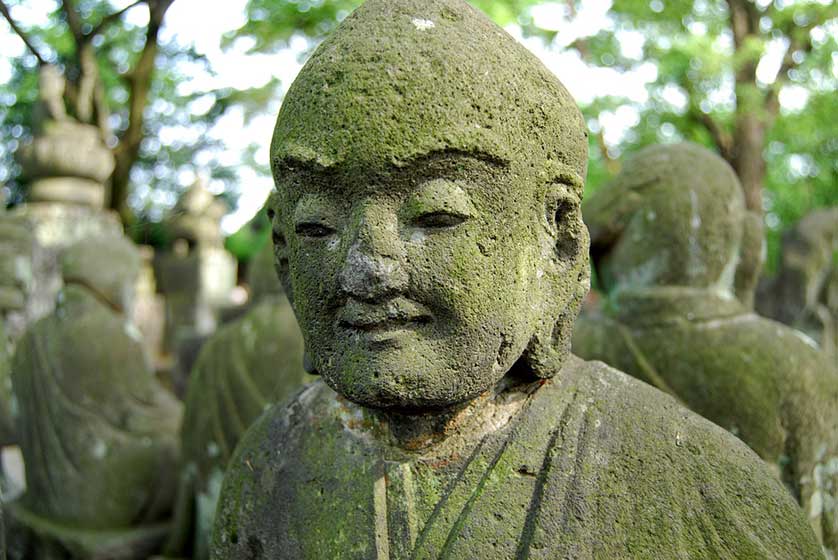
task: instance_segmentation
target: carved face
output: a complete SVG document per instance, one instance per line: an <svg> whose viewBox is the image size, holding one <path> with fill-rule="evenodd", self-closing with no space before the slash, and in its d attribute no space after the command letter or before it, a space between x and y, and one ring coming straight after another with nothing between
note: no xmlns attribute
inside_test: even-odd
<svg viewBox="0 0 838 560"><path fill-rule="evenodd" d="M309 160L286 159L279 164L279 188L284 194L276 240L287 259L295 306L313 363L330 386L353 401L375 407L423 408L445 406L473 398L500 380L526 348L545 299L543 243L551 244L543 199L512 164L484 156L445 151L426 155L398 168L357 170L336 166L322 167Z"/></svg>
<svg viewBox="0 0 838 560"><path fill-rule="evenodd" d="M353 13L314 53L289 90L278 118L270 151L278 191L274 220L276 259L304 333L309 357L328 385L364 406L426 409L464 402L491 388L523 354L537 375L552 376L567 348L567 335L576 312L574 303L587 288L586 235L577 210L588 154L583 120L565 88L529 52L464 1L418 2L402 0L369 0Z"/></svg>

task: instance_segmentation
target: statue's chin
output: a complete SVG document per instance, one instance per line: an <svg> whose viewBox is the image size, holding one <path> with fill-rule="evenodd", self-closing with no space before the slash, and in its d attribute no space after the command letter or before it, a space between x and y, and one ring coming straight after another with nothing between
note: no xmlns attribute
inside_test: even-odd
<svg viewBox="0 0 838 560"><path fill-rule="evenodd" d="M352 383L324 373L323 379L331 388L348 400L363 407L412 415L427 414L454 408L474 399L489 387L466 392L459 388L454 389L449 385L437 387L427 385L418 388L381 376L364 380L360 383Z"/></svg>

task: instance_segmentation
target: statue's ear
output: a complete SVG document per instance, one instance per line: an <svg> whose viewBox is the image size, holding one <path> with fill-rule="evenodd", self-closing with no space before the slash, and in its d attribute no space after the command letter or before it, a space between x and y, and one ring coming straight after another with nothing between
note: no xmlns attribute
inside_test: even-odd
<svg viewBox="0 0 838 560"><path fill-rule="evenodd" d="M274 249L274 261L276 272L289 300L293 302L293 297L290 284L287 240L283 230L282 217L280 213L279 194L274 190L269 196L266 206L266 211L271 227L271 239Z"/></svg>
<svg viewBox="0 0 838 560"><path fill-rule="evenodd" d="M560 181L549 184L544 204L545 218L550 235L555 240L554 251L554 257L561 270L573 268L584 255L587 250L587 232L583 223L580 206L581 202L573 186Z"/></svg>
<svg viewBox="0 0 838 560"><path fill-rule="evenodd" d="M590 287L590 271L588 255L588 233L582 220L579 191L571 182L556 180L549 184L544 203L545 218L551 242L545 249L550 250L549 293L543 296L548 299L550 312L537 319L538 323L523 357L533 374L539 378L550 378L558 372L570 350L570 338L573 324L577 316L583 300Z"/></svg>

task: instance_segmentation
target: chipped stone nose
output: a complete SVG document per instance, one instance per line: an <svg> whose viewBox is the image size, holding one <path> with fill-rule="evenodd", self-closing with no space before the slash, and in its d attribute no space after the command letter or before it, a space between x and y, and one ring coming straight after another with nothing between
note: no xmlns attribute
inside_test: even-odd
<svg viewBox="0 0 838 560"><path fill-rule="evenodd" d="M348 294L359 299L368 300L382 299L404 291L408 283L408 277L402 261L403 252L396 228L396 224L388 221L371 221L365 217L361 222L357 237L349 249L339 278L342 289Z"/></svg>

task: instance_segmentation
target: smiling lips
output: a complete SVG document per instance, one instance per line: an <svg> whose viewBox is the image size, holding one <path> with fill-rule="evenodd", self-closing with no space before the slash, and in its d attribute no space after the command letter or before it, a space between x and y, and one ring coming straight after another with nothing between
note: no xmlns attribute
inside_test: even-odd
<svg viewBox="0 0 838 560"><path fill-rule="evenodd" d="M402 297L398 297L382 303L372 304L350 299L338 314L338 324L343 328L371 333L393 331L414 327L429 323L432 319L431 314L424 306Z"/></svg>

